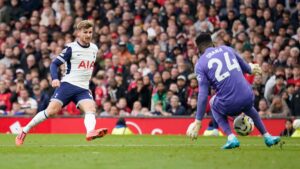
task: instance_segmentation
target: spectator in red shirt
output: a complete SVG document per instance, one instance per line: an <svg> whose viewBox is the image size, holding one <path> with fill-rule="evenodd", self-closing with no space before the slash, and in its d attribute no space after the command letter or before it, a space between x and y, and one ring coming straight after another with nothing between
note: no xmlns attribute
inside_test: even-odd
<svg viewBox="0 0 300 169"><path fill-rule="evenodd" d="M219 28L220 24L220 20L218 15L217 14L216 8L214 6L210 6L209 9L208 16L209 14L208 21L210 21L212 23L215 29L218 28Z"/></svg>
<svg viewBox="0 0 300 169"><path fill-rule="evenodd" d="M292 75L293 73L293 78L287 80L287 83L290 84L297 85L295 84L300 83L300 65L296 65L293 69Z"/></svg>
<svg viewBox="0 0 300 169"><path fill-rule="evenodd" d="M276 83L274 87L273 88L273 94L276 95L282 95L286 88L285 81L285 76L278 75L274 78L276 78Z"/></svg>
<svg viewBox="0 0 300 169"><path fill-rule="evenodd" d="M0 110L5 111L10 111L12 107L12 104L10 100L11 96L11 93L7 87L4 81L1 80L0 83Z"/></svg>
<svg viewBox="0 0 300 169"><path fill-rule="evenodd" d="M100 74L98 75L97 75L95 79L97 80L95 80L96 82L96 86L94 92L95 101L98 108L101 108L104 100L108 97L108 91L106 85L104 81L104 76Z"/></svg>
<svg viewBox="0 0 300 169"><path fill-rule="evenodd" d="M128 87L127 91L129 92L133 89L137 87L137 80L142 78L141 73L137 71L133 73L133 79L131 79L131 80Z"/></svg>
<svg viewBox="0 0 300 169"><path fill-rule="evenodd" d="M63 115L81 115L81 111L77 108L74 102L70 102L67 106L64 107L62 111L63 113Z"/></svg>
<svg viewBox="0 0 300 169"><path fill-rule="evenodd" d="M190 74L188 78L189 80L189 85L187 91L188 95L187 98L188 96L187 102L188 100L188 104L190 104L191 98L192 98L198 95L199 90L198 89L198 80L197 82L196 76L195 74L191 74L191 76Z"/></svg>

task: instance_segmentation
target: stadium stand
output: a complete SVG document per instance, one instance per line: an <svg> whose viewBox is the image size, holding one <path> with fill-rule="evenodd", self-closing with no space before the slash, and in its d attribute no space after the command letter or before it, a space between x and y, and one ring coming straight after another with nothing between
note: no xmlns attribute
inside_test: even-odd
<svg viewBox="0 0 300 169"><path fill-rule="evenodd" d="M296 0L180 0L36 0L0 0L0 114L6 116L13 116L25 114L31 115L45 107L54 90L50 85L49 67L51 62L62 50L65 44L75 40L74 29L73 25L84 19L92 20L95 24L94 42L98 45L99 49L90 88L95 98L100 116L193 116L195 112L195 104L198 91L197 81L193 72L193 68L198 56L193 37L202 32L211 32L215 45L229 45L236 49L245 60L250 63L258 63L262 68L262 74L257 76L245 75L246 79L252 84L255 97L255 106L263 117L277 117L300 116L300 68L299 64L300 46L300 2ZM80 114L71 103L60 115L76 115ZM61 76L65 68L61 67ZM210 94L216 93L212 88ZM206 108L208 114L211 109Z"/></svg>

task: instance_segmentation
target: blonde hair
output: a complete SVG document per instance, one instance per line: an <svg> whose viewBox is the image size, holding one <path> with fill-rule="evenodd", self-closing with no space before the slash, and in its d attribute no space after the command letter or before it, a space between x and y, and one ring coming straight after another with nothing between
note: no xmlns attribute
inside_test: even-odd
<svg viewBox="0 0 300 169"><path fill-rule="evenodd" d="M76 29L79 30L83 29L87 29L94 26L93 22L89 20L83 20L81 21L76 25Z"/></svg>

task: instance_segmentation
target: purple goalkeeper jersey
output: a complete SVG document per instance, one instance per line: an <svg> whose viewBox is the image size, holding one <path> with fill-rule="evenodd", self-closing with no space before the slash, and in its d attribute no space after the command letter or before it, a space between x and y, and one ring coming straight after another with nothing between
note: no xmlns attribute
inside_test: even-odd
<svg viewBox="0 0 300 169"><path fill-rule="evenodd" d="M216 96L212 107L223 113L235 113L251 106L253 102L253 93L250 85L244 77L243 73L251 73L251 69L249 65L231 48L226 46L221 46L219 47L211 47L206 49L204 54L202 54L197 63L195 68L195 72L200 86L203 84L213 87L216 91Z"/></svg>

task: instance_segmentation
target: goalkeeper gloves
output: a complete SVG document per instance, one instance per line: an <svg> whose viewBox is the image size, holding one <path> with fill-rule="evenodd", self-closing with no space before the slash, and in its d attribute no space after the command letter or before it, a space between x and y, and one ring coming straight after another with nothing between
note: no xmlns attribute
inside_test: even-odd
<svg viewBox="0 0 300 169"><path fill-rule="evenodd" d="M249 65L251 68L252 74L256 75L257 74L261 74L262 72L262 71L259 65L257 64L249 63Z"/></svg>
<svg viewBox="0 0 300 169"><path fill-rule="evenodd" d="M190 124L188 128L186 133L188 137L189 137L193 140L197 139L198 134L201 127L201 121L196 119L195 120L195 121Z"/></svg>

